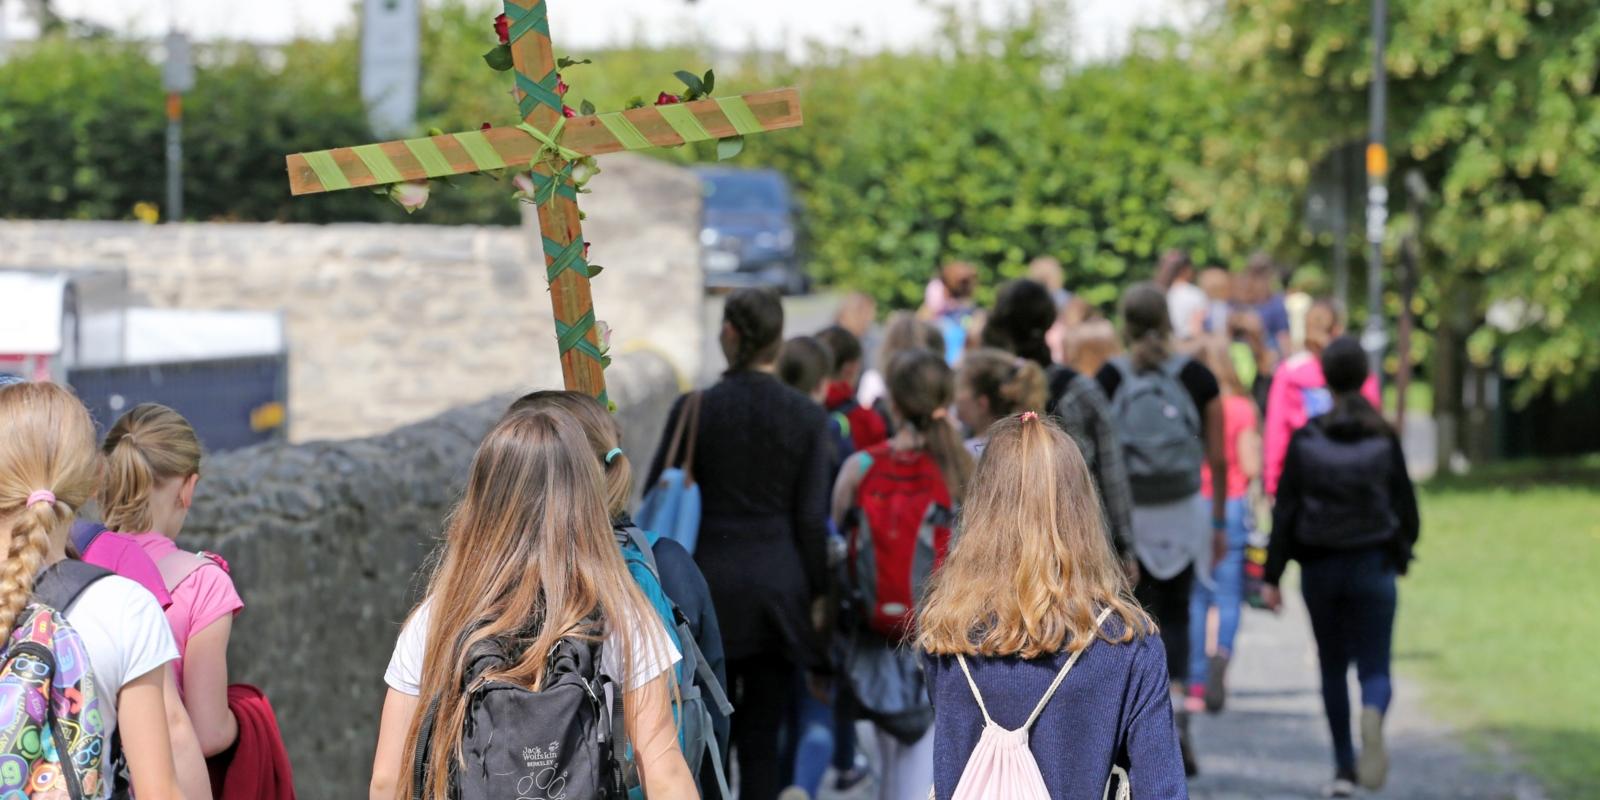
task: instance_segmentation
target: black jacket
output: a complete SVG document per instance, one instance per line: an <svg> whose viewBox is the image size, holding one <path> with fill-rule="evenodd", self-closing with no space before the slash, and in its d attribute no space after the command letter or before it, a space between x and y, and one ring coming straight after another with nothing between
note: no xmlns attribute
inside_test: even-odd
<svg viewBox="0 0 1600 800"><path fill-rule="evenodd" d="M731 372L703 394L692 470L702 492L702 520L695 558L710 588L728 660L773 653L804 667L821 668L824 656L810 619L810 602L826 589L826 516L832 476L828 473L834 450L826 414L819 405L764 372ZM681 397L672 409L645 485L653 486L666 466L663 461L685 400Z"/></svg>
<svg viewBox="0 0 1600 800"><path fill-rule="evenodd" d="M1414 488L1409 476L1400 442L1392 432L1372 433L1347 420L1328 415L1310 422L1291 437L1277 494L1264 580L1277 586L1289 560L1307 561L1338 553L1378 548L1389 553L1396 571L1403 575L1412 559L1420 523Z"/></svg>

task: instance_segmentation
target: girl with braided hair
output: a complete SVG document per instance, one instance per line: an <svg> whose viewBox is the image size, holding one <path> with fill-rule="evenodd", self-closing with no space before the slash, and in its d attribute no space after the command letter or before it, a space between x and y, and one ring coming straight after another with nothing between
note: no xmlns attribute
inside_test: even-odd
<svg viewBox="0 0 1600 800"><path fill-rule="evenodd" d="M80 564L72 565L74 577L66 577L69 531L76 514L93 496L100 467L88 410L65 388L45 383L21 383L0 387L0 549L6 556L0 568L0 630L8 633L21 620L36 586L43 580L74 581L83 588L58 611L82 644L57 639L57 646L76 645L89 666L80 703L95 705L102 724L99 771L78 763L79 781L87 798L108 798L113 791L112 735L120 726L121 754L139 798L199 800L210 795L202 761L181 707L166 695L172 690L169 669L179 655L158 602L136 582ZM174 757L174 733L183 775Z"/></svg>
<svg viewBox="0 0 1600 800"><path fill-rule="evenodd" d="M785 319L778 295L767 290L749 289L733 292L726 301L720 341L730 368L714 386L679 399L671 412L645 485L655 485L665 467L684 465L701 490L702 515L695 557L709 586L723 638L731 698L738 711L731 717L731 736L739 756L739 796L759 800L773 799L788 782L779 744L800 670L820 671L825 661L812 621L811 607L827 588L827 506L834 447L825 412L818 403L782 383L774 374ZM691 413L683 447L673 449L678 419ZM677 463L666 464L671 451Z"/></svg>

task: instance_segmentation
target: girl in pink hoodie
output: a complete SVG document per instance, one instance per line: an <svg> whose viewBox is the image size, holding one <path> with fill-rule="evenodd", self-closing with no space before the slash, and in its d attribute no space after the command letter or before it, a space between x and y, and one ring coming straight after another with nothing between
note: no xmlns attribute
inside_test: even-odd
<svg viewBox="0 0 1600 800"><path fill-rule="evenodd" d="M1269 391L1263 435L1265 489L1269 495L1275 495L1291 435L1310 420L1330 410L1332 402L1319 360L1325 345L1344 333L1343 313L1334 300L1318 300L1311 307L1306 316L1306 350L1287 359L1276 369ZM1377 408L1382 408L1377 375L1369 375L1361 390L1362 395Z"/></svg>

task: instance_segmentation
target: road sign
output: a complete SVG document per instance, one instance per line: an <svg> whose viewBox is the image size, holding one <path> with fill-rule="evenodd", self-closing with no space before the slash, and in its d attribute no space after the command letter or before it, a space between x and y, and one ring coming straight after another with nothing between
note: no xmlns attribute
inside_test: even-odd
<svg viewBox="0 0 1600 800"><path fill-rule="evenodd" d="M413 134L420 82L420 0L365 0L362 19L360 88L372 129L383 137Z"/></svg>

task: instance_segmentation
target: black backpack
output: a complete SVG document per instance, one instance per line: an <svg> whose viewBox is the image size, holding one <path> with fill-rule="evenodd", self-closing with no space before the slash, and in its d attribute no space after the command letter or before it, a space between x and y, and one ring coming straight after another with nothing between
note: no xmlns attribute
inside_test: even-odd
<svg viewBox="0 0 1600 800"><path fill-rule="evenodd" d="M615 682L600 669L600 643L569 636L558 641L549 656L543 687L538 691L495 680L480 680L485 673L512 665L520 651L518 645L498 639L483 640L470 650L463 689L467 694L467 713L461 741L461 761L452 765L449 796L453 800L509 800L513 798L562 798L566 800L609 800L625 797L621 767L614 755L627 749L620 739L620 693L614 692ZM429 756L438 715L439 697L433 698L421 723L413 768L413 800L422 800L429 772ZM610 696L617 696L615 716L609 709Z"/></svg>

